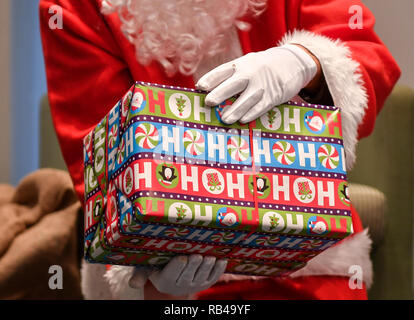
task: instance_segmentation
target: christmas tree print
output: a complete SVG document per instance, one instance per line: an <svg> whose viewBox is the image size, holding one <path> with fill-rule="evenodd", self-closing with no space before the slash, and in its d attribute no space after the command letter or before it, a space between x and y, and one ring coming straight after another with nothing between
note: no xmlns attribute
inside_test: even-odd
<svg viewBox="0 0 414 320"><path fill-rule="evenodd" d="M278 224L278 219L275 215L274 213L273 215L269 217L270 221L270 230L276 229L275 228L278 226L279 222Z"/></svg>
<svg viewBox="0 0 414 320"><path fill-rule="evenodd" d="M91 135L89 134L90 135L86 136L85 141L85 143L88 147L91 140Z"/></svg>
<svg viewBox="0 0 414 320"><path fill-rule="evenodd" d="M208 183L208 184L210 191L221 190L221 183L219 180L218 174L216 173L209 173L208 175L207 173Z"/></svg>
<svg viewBox="0 0 414 320"><path fill-rule="evenodd" d="M176 208L177 212L177 222L179 222L183 220L185 218L187 209L185 208L181 205L179 208Z"/></svg>
<svg viewBox="0 0 414 320"><path fill-rule="evenodd" d="M185 104L186 100L181 96L178 98L176 98L177 110L179 111L179 115L182 116L183 114L183 112L185 108Z"/></svg>
<svg viewBox="0 0 414 320"><path fill-rule="evenodd" d="M128 194L129 192L132 188L132 178L130 173L128 172L126 175L125 181L126 183L126 190L125 190Z"/></svg>
<svg viewBox="0 0 414 320"><path fill-rule="evenodd" d="M299 192L299 193L301 200L305 200L306 198L311 199L312 197L312 190L310 189L309 182L305 181L306 182L298 182Z"/></svg>
<svg viewBox="0 0 414 320"><path fill-rule="evenodd" d="M98 167L100 167L100 163L103 161L104 157L104 155L100 154L99 153L96 157L96 162L97 160Z"/></svg>
<svg viewBox="0 0 414 320"><path fill-rule="evenodd" d="M269 110L267 114L268 118L269 126L271 129L273 126L273 122L274 124L276 112L272 109L270 110Z"/></svg>

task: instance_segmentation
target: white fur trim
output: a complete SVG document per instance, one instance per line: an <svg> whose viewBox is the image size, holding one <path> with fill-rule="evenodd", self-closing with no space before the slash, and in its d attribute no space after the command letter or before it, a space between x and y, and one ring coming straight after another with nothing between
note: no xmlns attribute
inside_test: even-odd
<svg viewBox="0 0 414 320"><path fill-rule="evenodd" d="M121 266L111 266L111 268L105 273L104 277L109 285L114 299L123 300L144 300L144 287L137 289L130 287L129 282L134 272L135 267Z"/></svg>
<svg viewBox="0 0 414 320"><path fill-rule="evenodd" d="M84 298L88 300L105 300L112 299L112 294L108 282L104 280L104 275L106 271L106 266L101 264L93 264L83 260L81 267L81 287Z"/></svg>
<svg viewBox="0 0 414 320"><path fill-rule="evenodd" d="M372 284L373 280L373 267L370 258L370 253L372 242L368 234L368 229L365 229L364 231L357 233L341 242L337 245L327 249L314 258L303 268L290 275L290 277L294 277L317 275L332 275L349 277L353 274L350 271L350 267L355 265L361 267L363 279L368 289Z"/></svg>
<svg viewBox="0 0 414 320"><path fill-rule="evenodd" d="M296 30L291 33L286 34L278 45L291 44L299 44L305 47L315 55L319 59L327 84L335 105L341 109L343 138L346 157L346 166L347 170L351 169L355 161L356 156L355 152L358 136L358 127L364 116L368 103L368 99L362 76L359 69L359 63L352 59L350 51L346 44L337 39L336 40L307 31L302 31Z"/></svg>
<svg viewBox="0 0 414 320"><path fill-rule="evenodd" d="M107 271L105 264L94 264L83 260L81 268L81 287L84 298L88 300L143 300L143 289L134 289L129 286L129 281L134 271L134 267L118 266L113 266Z"/></svg>
<svg viewBox="0 0 414 320"><path fill-rule="evenodd" d="M368 234L368 230L366 228L363 232L359 232L344 240L336 246L329 248L308 262L308 264L303 268L290 275L290 277L295 278L305 276L324 276L328 275L349 277L353 274L350 272L350 267L356 265L361 267L363 279L368 289L372 285L373 279L373 270L372 263L370 259L370 253L372 242ZM263 279L263 277L257 276L252 276L228 274L224 274L219 281L258 280Z"/></svg>

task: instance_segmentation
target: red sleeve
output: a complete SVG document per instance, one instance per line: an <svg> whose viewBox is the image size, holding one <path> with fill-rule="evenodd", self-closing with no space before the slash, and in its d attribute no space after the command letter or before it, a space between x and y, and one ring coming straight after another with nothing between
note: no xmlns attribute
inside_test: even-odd
<svg viewBox="0 0 414 320"><path fill-rule="evenodd" d="M374 31L375 18L368 8L362 4L360 0L301 0L299 1L287 1L292 4L286 8L288 8L287 14L289 18L298 29L304 29L314 33L323 35L333 39L339 39L345 43L351 51L352 59L356 61L360 64L360 71L363 77L364 84L368 97L368 107L363 120L359 127L358 133L360 138L368 136L373 130L376 117L400 76L401 72L396 62L386 47L379 38ZM355 5L362 9L362 29L351 29L349 23L355 12L349 9Z"/></svg>
<svg viewBox="0 0 414 320"><path fill-rule="evenodd" d="M54 124L63 154L77 193L81 201L83 201L83 154L82 139L107 113L116 102L129 88L132 84L133 80L114 37L100 12L98 1L40 0L40 20L47 79L49 100ZM49 28L49 19L53 14L48 13L51 5L59 5L63 11L63 29L57 29L53 30Z"/></svg>

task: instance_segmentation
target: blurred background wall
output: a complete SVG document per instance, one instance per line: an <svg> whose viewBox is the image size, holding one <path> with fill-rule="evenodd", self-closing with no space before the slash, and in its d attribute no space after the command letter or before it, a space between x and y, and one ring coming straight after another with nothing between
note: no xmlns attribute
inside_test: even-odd
<svg viewBox="0 0 414 320"><path fill-rule="evenodd" d="M400 82L414 88L414 65L413 61L414 55L414 22L413 18L414 8L414 0L397 0L393 1L385 0L363 0L363 2L374 14L376 18L376 32L387 46L399 64L403 72L401 77Z"/></svg>
<svg viewBox="0 0 414 320"><path fill-rule="evenodd" d="M12 52L11 57L11 140L12 146L10 155L11 155L10 179L13 184L17 183L24 176L38 168L39 106L39 102L41 98L47 91L46 86L38 17L38 0L11 0L11 48Z"/></svg>
<svg viewBox="0 0 414 320"><path fill-rule="evenodd" d="M414 54L414 35L413 37L414 25L412 15L414 11L414 1L410 0L398 0L394 1L384 0L363 0L364 4L373 12L376 18L376 31L383 41L388 47L402 70L402 74L399 82L408 86L414 89L414 66L413 62ZM404 235L398 235L394 243L397 248L393 247L393 241L389 237L385 241L387 244L380 251L377 257L380 261L387 261L384 255L393 256L400 248L406 245L399 242L404 240L398 238ZM388 282L393 281L394 271L404 269L410 264L404 263L400 266L395 265L391 262L384 263L384 269L392 272L376 283L380 289L393 287ZM414 260L411 265L411 288L412 298L414 295ZM414 239L411 239L411 256L414 259ZM401 199L404 201L414 201L414 197L407 196L407 199ZM407 212L407 215L413 217L414 212ZM387 226L391 226L393 222L389 221ZM404 248L403 250L405 254L409 254ZM382 297L387 296L388 293L384 293ZM406 179L414 179L412 176ZM413 189L409 194L413 195ZM399 264L403 260L398 260ZM375 277L374 279L374 287L375 285ZM407 146L413 148L414 146Z"/></svg>
<svg viewBox="0 0 414 320"><path fill-rule="evenodd" d="M39 103L41 96L47 92L44 70L38 20L38 0L0 0L1 24L1 71L1 97L0 101L1 109L0 132L2 149L7 151L1 153L0 166L0 181L15 184L23 177L38 168L39 122ZM5 142L3 137L8 137ZM3 25L9 26L3 29Z"/></svg>
<svg viewBox="0 0 414 320"><path fill-rule="evenodd" d="M9 48L10 38L10 22L11 20L9 16L11 0L4 0L0 2L0 71L0 130L0 148L1 152L0 161L0 184L2 181L7 182L10 180L10 122L10 68L9 64L10 58L10 52Z"/></svg>

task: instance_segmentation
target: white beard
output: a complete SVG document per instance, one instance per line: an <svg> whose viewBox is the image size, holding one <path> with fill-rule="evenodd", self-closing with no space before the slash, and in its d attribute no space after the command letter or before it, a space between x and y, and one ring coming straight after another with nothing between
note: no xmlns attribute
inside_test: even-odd
<svg viewBox="0 0 414 320"><path fill-rule="evenodd" d="M222 55L228 55L235 33L235 28L248 29L249 25L239 20L246 14L258 15L265 10L267 0L150 0L102 0L102 11L105 15L117 12L122 24L122 30L130 42L134 44L138 61L143 65L147 65L153 61L158 61L164 68L167 76L173 76L177 71L185 75L190 75L194 74L203 60Z"/></svg>

